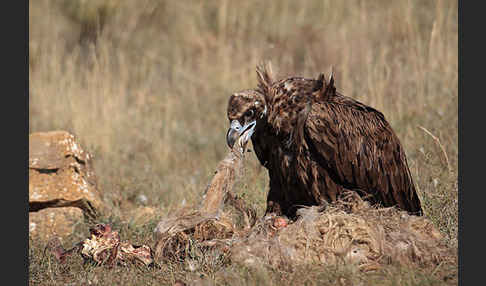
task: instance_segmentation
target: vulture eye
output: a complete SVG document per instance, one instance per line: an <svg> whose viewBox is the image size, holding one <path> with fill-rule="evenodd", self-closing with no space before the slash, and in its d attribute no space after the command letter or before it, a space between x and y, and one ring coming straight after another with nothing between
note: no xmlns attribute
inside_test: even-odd
<svg viewBox="0 0 486 286"><path fill-rule="evenodd" d="M247 111L246 111L244 115L248 117L250 117L254 115L254 111L255 110L251 109Z"/></svg>

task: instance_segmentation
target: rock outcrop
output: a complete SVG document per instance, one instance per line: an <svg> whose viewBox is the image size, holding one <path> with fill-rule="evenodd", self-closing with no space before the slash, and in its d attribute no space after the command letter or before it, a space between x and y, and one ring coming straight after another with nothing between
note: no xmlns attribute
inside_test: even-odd
<svg viewBox="0 0 486 286"><path fill-rule="evenodd" d="M33 133L29 136L29 235L46 239L54 235L62 238L72 233L74 223L85 218L95 218L104 207L97 187L96 178L92 165L92 156L81 147L72 134L64 131L52 131Z"/></svg>

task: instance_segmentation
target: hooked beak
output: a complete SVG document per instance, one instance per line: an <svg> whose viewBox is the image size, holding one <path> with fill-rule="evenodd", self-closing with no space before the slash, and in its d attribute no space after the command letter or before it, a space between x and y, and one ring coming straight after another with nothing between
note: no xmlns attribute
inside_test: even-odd
<svg viewBox="0 0 486 286"><path fill-rule="evenodd" d="M227 132L226 140L229 147L232 148L235 143L240 137L244 136L243 141L244 139L244 142L248 141L251 137L254 131L254 129L256 125L256 120L250 122L245 124L246 125L242 126L241 125L238 120L233 120L231 123L230 127Z"/></svg>

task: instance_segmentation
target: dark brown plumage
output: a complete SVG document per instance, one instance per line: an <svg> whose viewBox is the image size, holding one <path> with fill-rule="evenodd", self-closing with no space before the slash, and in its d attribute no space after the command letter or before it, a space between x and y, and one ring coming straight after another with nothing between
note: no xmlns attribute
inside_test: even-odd
<svg viewBox="0 0 486 286"><path fill-rule="evenodd" d="M267 200L267 211L294 217L297 208L303 205L318 205L335 200L343 190L353 190L372 203L378 203L384 206L395 206L416 215L422 215L421 203L417 195L404 152L399 140L382 113L351 98L342 95L336 91L333 76L327 82L322 74L316 79L293 77L275 81L269 68L261 66L257 68L259 84L257 90L248 90L233 94L228 102L228 118L237 131L230 128L227 135L228 145L232 145L232 137L243 129L254 128L252 138L254 149L260 163L268 169L270 180L270 188Z"/></svg>

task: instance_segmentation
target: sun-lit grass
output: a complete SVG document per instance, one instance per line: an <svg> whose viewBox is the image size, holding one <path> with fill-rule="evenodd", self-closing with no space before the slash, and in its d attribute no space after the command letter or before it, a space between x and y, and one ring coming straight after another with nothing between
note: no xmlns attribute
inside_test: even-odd
<svg viewBox="0 0 486 286"><path fill-rule="evenodd" d="M130 238L140 242L152 240L151 227L118 223L123 204L141 193L149 198L148 204L164 214L181 206L198 202L218 162L226 153L225 132L227 128L226 105L230 93L256 86L255 65L263 60L270 60L278 76L295 75L313 77L333 69L338 90L382 111L399 136L407 153L409 165L427 216L437 225L453 246L457 244L458 216L457 184L458 154L458 24L457 1L256 1L174 1L152 0L126 1L38 0L29 2L29 131L67 130L75 134L84 146L95 155L95 169L104 200L114 209L110 220ZM112 270L108 276L100 278L101 269L86 269L77 264L66 270L39 257L41 243L31 242L29 271L31 284L65 284L67 279L86 281L96 276L100 284L111 284L107 277L119 279L116 284L172 283L176 278L187 278L181 269L173 268L162 274L171 277L160 278L158 270ZM235 190L257 206L261 215L264 210L268 179L265 169L259 165L254 155L249 154L244 177ZM290 284L300 276L265 271L258 273L230 268L225 277L233 277L240 284ZM418 274L393 268L384 276L397 278L379 282L386 285L435 284ZM316 279L307 285L326 284L325 279L338 279L327 270L315 275L314 270L297 270ZM72 239L83 237L86 233L81 230ZM226 278L217 283L230 283ZM352 274L343 274L349 280Z"/></svg>

